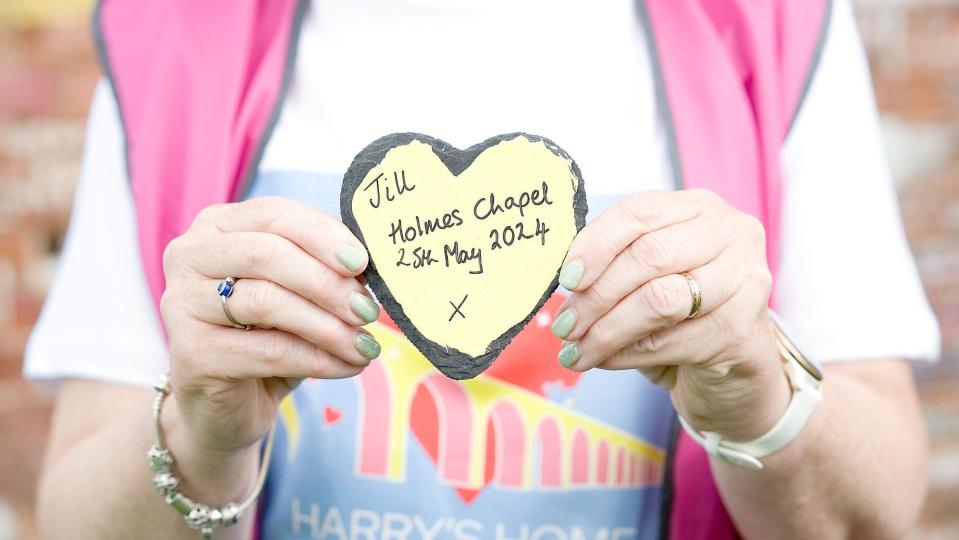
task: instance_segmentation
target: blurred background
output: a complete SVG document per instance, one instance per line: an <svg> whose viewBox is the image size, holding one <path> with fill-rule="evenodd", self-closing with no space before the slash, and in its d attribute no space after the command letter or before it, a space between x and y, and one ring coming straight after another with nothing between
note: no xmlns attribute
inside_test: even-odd
<svg viewBox="0 0 959 540"><path fill-rule="evenodd" d="M26 384L19 376L25 341L43 303L68 221L83 146L85 115L99 72L88 24L93 0L1 0L0 5L0 540L36 538L33 503L52 403L51 390ZM928 472L932 489L919 525L910 539L959 539L959 0L855 0L860 29L870 56L878 101L882 111L886 145L895 175L906 228L929 297L938 316L943 332L943 360L937 365L916 368L933 455Z"/></svg>

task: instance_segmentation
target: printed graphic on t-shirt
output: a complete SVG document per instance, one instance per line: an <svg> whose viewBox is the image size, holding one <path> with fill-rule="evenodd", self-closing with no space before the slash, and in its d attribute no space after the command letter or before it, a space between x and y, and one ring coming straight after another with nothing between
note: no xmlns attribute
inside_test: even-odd
<svg viewBox="0 0 959 540"><path fill-rule="evenodd" d="M593 370L581 374L563 368L556 359L562 343L549 329L565 297L556 292L485 373L467 381L447 379L434 368L385 315L367 328L382 345L382 353L361 375L345 380L305 380L281 406L280 423L261 518L261 537L333 540L627 540L657 537L666 446L673 412L667 395L634 371ZM335 204L335 191L300 176L286 177L286 183L272 183L262 194L281 194L297 179L296 197L329 212L326 203Z"/></svg>
<svg viewBox="0 0 959 540"><path fill-rule="evenodd" d="M429 540L444 538L467 540L486 538L532 540L633 538L639 536L637 520L643 492L661 486L665 456L662 445L575 408L575 391L584 375L564 369L555 360L560 344L548 329L563 297L555 294L526 330L521 333L488 372L468 381L455 381L440 374L387 319L368 328L383 346L383 355L352 381L353 392L345 391L344 384L330 381L309 381L283 404L278 455L297 471L304 490L293 490L285 510L286 534L302 538ZM569 513L553 508L544 496L567 497L588 507L598 491L632 502L636 508L612 522L596 519L581 510ZM471 508L482 499L493 510L499 505L500 519L469 518ZM517 507L507 501L524 494L538 511L524 510L524 516L510 515ZM594 397L596 402L615 408L619 397L612 391ZM332 484L328 478L331 474L354 481ZM303 478L318 477L314 488ZM363 504L347 503L362 494ZM309 455L318 445L323 456ZM444 531L432 530L440 522ZM503 505L494 504L502 495Z"/></svg>

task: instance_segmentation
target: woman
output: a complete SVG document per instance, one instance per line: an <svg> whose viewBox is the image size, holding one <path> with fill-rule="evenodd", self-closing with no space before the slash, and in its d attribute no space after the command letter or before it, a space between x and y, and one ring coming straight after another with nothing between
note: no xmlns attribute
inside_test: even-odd
<svg viewBox="0 0 959 540"><path fill-rule="evenodd" d="M172 383L159 423L181 493L214 508L256 493L263 438L279 415L276 443L257 511L244 512L236 526L216 528L217 538L319 538L526 539L900 537L915 520L924 495L925 441L907 360L935 359L939 338L903 236L882 151L869 78L848 2L608 2L388 2L110 2L102 3L95 18L106 75L94 98L84 168L63 263L27 353L27 376L61 381L39 506L41 528L49 538L198 538L155 491L143 455L155 443L150 406L154 377L169 370ZM439 376L384 319L359 278L369 261L365 250L338 219L340 179L354 153L379 135L418 130L466 147L496 133L527 130L561 143L583 169L591 214L567 256L559 281L573 294L556 294L489 371L467 384ZM804 388L786 373L778 344L799 342L806 356L825 365L823 381ZM789 327L780 338L766 308L771 302ZM227 276L239 279L227 301L214 292ZM812 395L802 415L789 405Z"/></svg>

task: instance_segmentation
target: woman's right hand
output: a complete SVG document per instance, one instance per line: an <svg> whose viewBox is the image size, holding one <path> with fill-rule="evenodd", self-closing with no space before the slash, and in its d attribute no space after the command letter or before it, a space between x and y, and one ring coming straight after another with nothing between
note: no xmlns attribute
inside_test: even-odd
<svg viewBox="0 0 959 540"><path fill-rule="evenodd" d="M172 402L165 410L164 428L175 431L177 442L169 442L172 451L228 455L239 454L244 449L252 449L271 426L281 401L302 378L336 379L359 374L380 353L380 346L361 326L375 320L380 312L358 277L366 267L369 259L364 247L339 220L291 199L270 197L208 207L199 213L188 231L171 242L163 255L166 285L160 307L170 343ZM224 315L217 287L227 275L238 279L227 305L235 320L257 327L250 331L234 328Z"/></svg>

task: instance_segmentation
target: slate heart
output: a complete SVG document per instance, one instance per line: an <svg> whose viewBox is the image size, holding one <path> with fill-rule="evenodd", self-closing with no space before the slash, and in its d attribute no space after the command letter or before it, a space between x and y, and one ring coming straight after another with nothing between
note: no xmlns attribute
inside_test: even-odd
<svg viewBox="0 0 959 540"><path fill-rule="evenodd" d="M371 262L365 274L375 295L404 334L442 373L454 379L472 378L487 369L556 288L560 266L576 233L584 226L587 207L583 181L577 165L564 150L543 137L520 133L496 136L463 151L424 134L406 133L388 135L375 141L358 154L345 175L341 195L342 220L367 247Z"/></svg>

